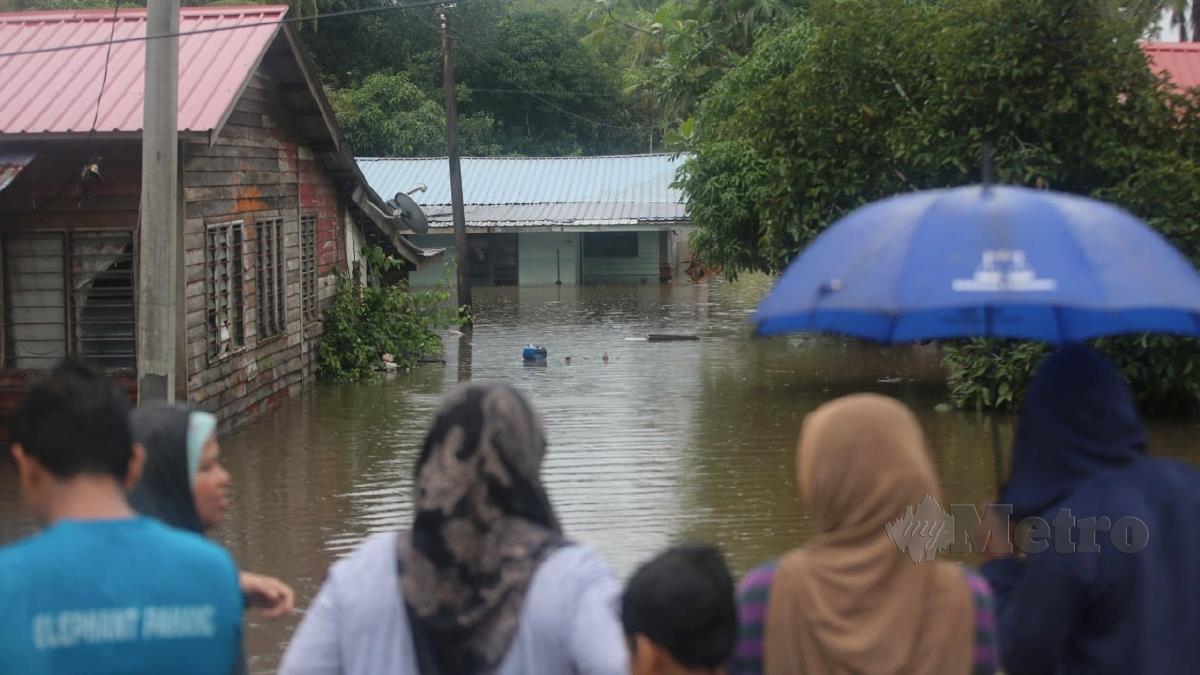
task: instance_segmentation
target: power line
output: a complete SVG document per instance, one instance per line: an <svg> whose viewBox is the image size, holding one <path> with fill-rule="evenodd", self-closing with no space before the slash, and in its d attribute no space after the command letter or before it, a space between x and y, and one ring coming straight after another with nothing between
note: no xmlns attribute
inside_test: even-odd
<svg viewBox="0 0 1200 675"><path fill-rule="evenodd" d="M397 10L434 6L443 4L444 0L425 0L417 2L377 7L363 8L306 16L288 17L277 20L265 21L229 26L225 26L149 36L141 36L111 40L6 52L0 52L0 58L77 50L95 47L102 47L126 43L147 41L152 39L175 38L268 26L288 24Z"/></svg>
<svg viewBox="0 0 1200 675"><path fill-rule="evenodd" d="M658 131L663 127L646 126L640 125L620 125L603 122L585 117L568 110L562 108L531 92L522 90L516 90L521 93L525 94L541 102L545 105L561 113L598 127L602 127L625 130Z"/></svg>
<svg viewBox="0 0 1200 675"><path fill-rule="evenodd" d="M519 94L533 96L559 96L564 95L580 97L611 98L611 94L592 92L566 91L546 91L498 88L478 88L470 86L469 83L464 83L468 88L471 93L479 92L486 93L511 94Z"/></svg>

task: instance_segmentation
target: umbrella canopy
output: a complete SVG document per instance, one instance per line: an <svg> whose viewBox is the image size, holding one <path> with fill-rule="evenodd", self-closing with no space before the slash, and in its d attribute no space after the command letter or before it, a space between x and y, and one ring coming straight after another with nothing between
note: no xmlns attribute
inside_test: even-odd
<svg viewBox="0 0 1200 675"><path fill-rule="evenodd" d="M1149 332L1200 335L1200 278L1189 262L1154 230L1123 210L1098 201L1076 196L1012 186L973 186L902 194L864 206L832 225L794 261L756 311L753 320L759 335L796 331L829 331L890 343L952 337L1008 337L1059 343L1080 341L1104 335Z"/></svg>

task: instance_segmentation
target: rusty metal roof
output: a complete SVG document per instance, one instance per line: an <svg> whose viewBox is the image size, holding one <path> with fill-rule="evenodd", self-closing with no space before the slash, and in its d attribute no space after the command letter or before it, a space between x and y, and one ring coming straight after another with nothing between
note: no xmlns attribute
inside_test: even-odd
<svg viewBox="0 0 1200 675"><path fill-rule="evenodd" d="M9 185L34 158L36 154L30 151L5 151L0 147L0 191L3 191Z"/></svg>
<svg viewBox="0 0 1200 675"><path fill-rule="evenodd" d="M1172 82L1181 89L1185 89L1200 86L1200 43L1182 43L1148 42L1141 45L1155 70L1166 73Z"/></svg>
<svg viewBox="0 0 1200 675"><path fill-rule="evenodd" d="M97 133L134 133L142 131L145 55L143 39L112 44L105 91L99 96L107 49L103 44L75 49L0 57L0 135L27 137L31 135L85 133L91 130L98 96L101 100L96 127ZM180 132L208 132L218 127L278 31L287 6L238 6L183 7L180 20L178 123ZM79 10L0 13L0 52L17 52L84 44L142 37L146 34L146 9L140 8L113 10ZM242 25L241 29L186 35L190 32Z"/></svg>

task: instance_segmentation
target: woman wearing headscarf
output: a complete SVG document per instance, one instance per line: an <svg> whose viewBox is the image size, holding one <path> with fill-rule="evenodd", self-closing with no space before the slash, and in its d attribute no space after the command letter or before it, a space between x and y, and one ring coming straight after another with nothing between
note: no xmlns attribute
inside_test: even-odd
<svg viewBox="0 0 1200 675"><path fill-rule="evenodd" d="M506 385L476 384L455 391L443 400L415 465L414 516L411 530L372 537L348 558L335 564L287 649L280 672L286 674L419 673L423 675L524 674L624 675L628 663L616 608L620 587L602 561L592 552L566 540L539 477L547 442L540 418L522 396Z"/></svg>
<svg viewBox="0 0 1200 675"><path fill-rule="evenodd" d="M145 448L146 458L142 479L130 495L130 503L139 513L156 518L173 527L203 535L222 521L228 506L229 474L220 463L220 447L216 437L217 419L209 413L175 405L154 405L134 411L130 417L134 440ZM290 612L293 606L293 591L288 585L272 577L243 571L239 573L239 582L248 606L261 608L265 618L278 618Z"/></svg>
<svg viewBox="0 0 1200 675"><path fill-rule="evenodd" d="M1043 362L1026 395L1014 442L1012 476L998 500L1011 509L1010 526L1023 521L1050 533L1040 545L1017 541L1017 551L986 551L983 572L996 591L1002 664L1010 675L1063 674L1168 675L1200 672L1200 472L1181 462L1147 457L1145 431L1123 378L1107 359L1088 347L1078 345L1061 348ZM1003 541L1006 527L994 527L992 542Z"/></svg>
<svg viewBox="0 0 1200 675"><path fill-rule="evenodd" d="M919 553L916 561L896 546L886 528L907 514L919 518L936 517L936 513L920 507L942 497L919 423L905 405L884 396L861 394L832 400L809 415L803 425L797 455L798 485L818 533L809 543L749 573L739 588L740 638L730 674L807 675L964 675L997 671L990 592L982 579L960 565L935 561Z"/></svg>

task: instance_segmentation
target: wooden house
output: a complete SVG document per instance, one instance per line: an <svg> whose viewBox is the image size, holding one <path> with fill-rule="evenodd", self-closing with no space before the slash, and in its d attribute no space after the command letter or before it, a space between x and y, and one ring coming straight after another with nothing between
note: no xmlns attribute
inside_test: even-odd
<svg viewBox="0 0 1200 675"><path fill-rule="evenodd" d="M363 180L292 26L279 23L288 9L282 6L183 8L180 22L178 120L181 171L179 220L183 281L177 314L180 324L175 394L219 415L224 426L234 425L296 394L312 381L324 306L335 290L335 273L364 274L360 253L368 237L416 264L424 253L402 237L399 218ZM55 11L0 14L0 53L0 76L0 333L0 415L13 408L28 377L65 356L77 356L105 369L133 393L136 387L137 276L159 273L139 266L138 242L144 61L145 8L117 10Z"/></svg>

